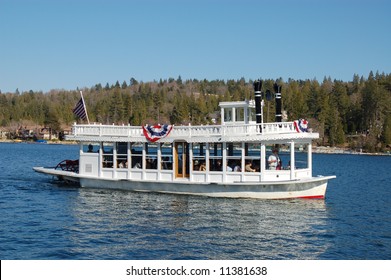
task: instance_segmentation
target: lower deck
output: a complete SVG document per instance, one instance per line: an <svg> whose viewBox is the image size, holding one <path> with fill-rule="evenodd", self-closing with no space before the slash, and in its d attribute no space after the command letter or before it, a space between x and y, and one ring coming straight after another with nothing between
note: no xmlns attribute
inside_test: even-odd
<svg viewBox="0 0 391 280"><path fill-rule="evenodd" d="M243 142L231 143L189 143L181 141L171 143L131 142L105 142L89 143L85 142L80 144L80 159L79 174L83 176L98 178L139 181L181 182L210 183L243 183L247 182L284 181L295 180L312 177L312 143L298 143L290 142L274 145L259 143L247 143ZM272 154L271 150L277 147L280 151L278 156L282 163L279 169L269 164L268 160Z"/></svg>

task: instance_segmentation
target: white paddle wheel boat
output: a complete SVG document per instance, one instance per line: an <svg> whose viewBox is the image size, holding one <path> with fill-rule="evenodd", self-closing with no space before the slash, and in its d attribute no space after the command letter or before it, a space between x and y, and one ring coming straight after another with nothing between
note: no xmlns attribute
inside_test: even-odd
<svg viewBox="0 0 391 280"><path fill-rule="evenodd" d="M263 123L264 95L261 91L262 81L254 81L255 99L236 102L220 102L221 125L180 126L166 125L143 126L88 124L73 124L72 134L65 139L79 142L80 159L61 162L56 168L33 167L36 172L56 176L64 180L78 183L82 188L116 189L132 191L195 195L214 197L270 199L309 198L324 198L328 182L333 176L312 176L312 140L319 138L319 134L308 129L308 123L304 120L281 122L281 86L275 85L276 109L276 123Z"/></svg>

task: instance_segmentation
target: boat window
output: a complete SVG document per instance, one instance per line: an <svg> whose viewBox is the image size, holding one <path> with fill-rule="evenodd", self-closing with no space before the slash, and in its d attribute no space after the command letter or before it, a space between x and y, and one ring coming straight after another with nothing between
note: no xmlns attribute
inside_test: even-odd
<svg viewBox="0 0 391 280"><path fill-rule="evenodd" d="M286 169L284 170L290 169L290 145L288 142L287 144L283 144L279 146L279 155L281 162L281 169Z"/></svg>
<svg viewBox="0 0 391 280"><path fill-rule="evenodd" d="M304 169L308 168L308 144L295 144L295 169Z"/></svg>
<svg viewBox="0 0 391 280"><path fill-rule="evenodd" d="M206 157L205 159L206 153L206 145L203 143L194 143L192 144L193 162L193 170L196 171L206 171Z"/></svg>
<svg viewBox="0 0 391 280"><path fill-rule="evenodd" d="M210 167L211 170L214 171L222 171L222 143L210 143L209 146Z"/></svg>
<svg viewBox="0 0 391 280"><path fill-rule="evenodd" d="M224 122L231 122L232 120L232 108L224 108Z"/></svg>
<svg viewBox="0 0 391 280"><path fill-rule="evenodd" d="M172 170L173 162L173 147L172 143L162 143L161 146L161 169L164 170Z"/></svg>
<svg viewBox="0 0 391 280"><path fill-rule="evenodd" d="M288 143L286 144L281 144L269 146L266 147L266 159L267 169L273 170L277 170L290 169L290 144ZM278 162L273 164L272 160L275 160L276 154L273 153L274 150L277 150Z"/></svg>
<svg viewBox="0 0 391 280"><path fill-rule="evenodd" d="M257 172L261 171L260 170L260 165L261 149L261 145L257 143L245 143L244 147L245 151L245 170L248 171L254 170Z"/></svg>
<svg viewBox="0 0 391 280"><path fill-rule="evenodd" d="M120 142L118 143L116 143L117 161L117 167L120 168L127 168L128 166L127 152L128 150L128 143L124 143Z"/></svg>
<svg viewBox="0 0 391 280"><path fill-rule="evenodd" d="M236 142L238 143L227 143L226 147L227 151L227 171L233 171L238 172L242 171L242 143Z"/></svg>
<svg viewBox="0 0 391 280"><path fill-rule="evenodd" d="M146 169L157 169L157 149L158 151L157 145L159 144L155 143L145 143L146 159Z"/></svg>
<svg viewBox="0 0 391 280"><path fill-rule="evenodd" d="M248 112L247 121L248 123L252 121L255 121L256 119L255 108L249 108Z"/></svg>
<svg viewBox="0 0 391 280"><path fill-rule="evenodd" d="M98 153L100 148L100 143L84 143L82 147L82 152L85 153Z"/></svg>
<svg viewBox="0 0 391 280"><path fill-rule="evenodd" d="M113 143L103 143L102 146L102 163L104 168L112 168L113 166Z"/></svg>
<svg viewBox="0 0 391 280"><path fill-rule="evenodd" d="M142 153L143 149L143 143L130 143L131 157L131 162L127 164L133 168L138 169L142 169L143 167Z"/></svg>
<svg viewBox="0 0 391 280"><path fill-rule="evenodd" d="M236 117L236 121L241 122L245 121L244 120L244 108L236 108L235 117Z"/></svg>

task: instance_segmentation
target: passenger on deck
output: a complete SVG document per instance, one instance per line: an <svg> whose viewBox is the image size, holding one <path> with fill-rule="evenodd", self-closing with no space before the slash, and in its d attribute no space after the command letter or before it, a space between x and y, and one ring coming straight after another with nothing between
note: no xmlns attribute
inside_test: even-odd
<svg viewBox="0 0 391 280"><path fill-rule="evenodd" d="M250 161L246 161L245 167L245 171L248 172L256 172L256 169L254 169L253 170L252 165Z"/></svg>
<svg viewBox="0 0 391 280"><path fill-rule="evenodd" d="M214 171L222 171L222 163L220 159L218 160L217 160Z"/></svg>
<svg viewBox="0 0 391 280"><path fill-rule="evenodd" d="M269 156L268 161L269 169L272 170L280 170L281 168L281 160L278 155L278 150L279 149L275 148L271 151L274 152Z"/></svg>
<svg viewBox="0 0 391 280"><path fill-rule="evenodd" d="M195 171L199 171L200 169L200 165L198 160L194 160L193 163L193 170Z"/></svg>
<svg viewBox="0 0 391 280"><path fill-rule="evenodd" d="M238 162L235 162L234 171L235 172L241 172L241 165L240 161L236 161Z"/></svg>

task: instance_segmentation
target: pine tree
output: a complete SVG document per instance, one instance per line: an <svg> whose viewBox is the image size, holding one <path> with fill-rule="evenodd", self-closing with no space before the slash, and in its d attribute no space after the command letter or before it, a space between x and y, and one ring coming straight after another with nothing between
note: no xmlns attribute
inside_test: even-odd
<svg viewBox="0 0 391 280"><path fill-rule="evenodd" d="M383 134L383 141L385 145L391 147L391 114L389 114L386 118L384 125Z"/></svg>
<svg viewBox="0 0 391 280"><path fill-rule="evenodd" d="M122 94L119 88L117 86L111 96L111 100L109 112L110 115L109 115L111 122L115 123L126 122L128 121L124 120L125 110L125 105L123 101Z"/></svg>
<svg viewBox="0 0 391 280"><path fill-rule="evenodd" d="M126 89L127 88L127 84L126 81L123 81L122 85L121 86L122 89Z"/></svg>

